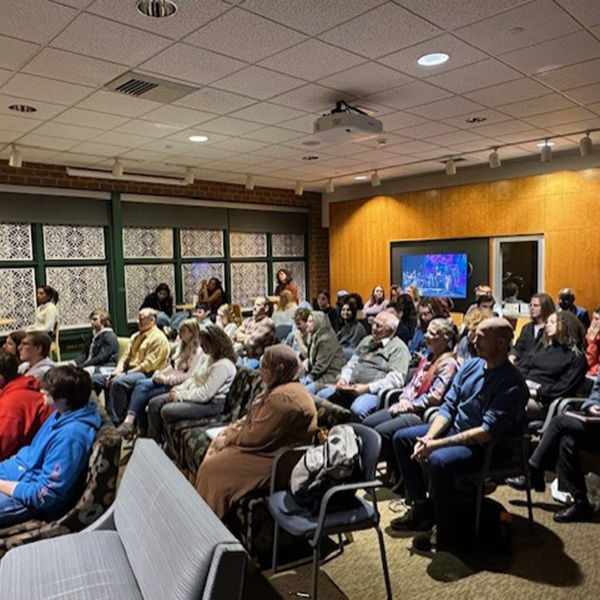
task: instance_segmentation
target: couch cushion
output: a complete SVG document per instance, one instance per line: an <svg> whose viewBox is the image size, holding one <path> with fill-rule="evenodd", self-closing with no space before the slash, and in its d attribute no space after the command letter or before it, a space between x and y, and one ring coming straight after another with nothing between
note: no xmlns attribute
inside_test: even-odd
<svg viewBox="0 0 600 600"><path fill-rule="evenodd" d="M34 544L18 547L7 553L0 564L0 598L15 600L46 600L50 598L64 600L134 600L142 598L118 535L115 531L98 531L94 532L82 532L57 538L43 540Z"/></svg>
<svg viewBox="0 0 600 600"><path fill-rule="evenodd" d="M127 467L115 501L114 518L116 527L140 589L145 600L195 600L201 596L216 546L224 542L241 549L239 544L159 447L151 440L139 439L136 443L132 457Z"/></svg>

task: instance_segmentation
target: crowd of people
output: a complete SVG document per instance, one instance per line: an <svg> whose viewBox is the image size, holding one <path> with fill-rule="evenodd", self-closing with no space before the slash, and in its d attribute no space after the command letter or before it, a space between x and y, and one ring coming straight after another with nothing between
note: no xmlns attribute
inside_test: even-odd
<svg viewBox="0 0 600 600"><path fill-rule="evenodd" d="M33 515L58 513L72 500L76 481L85 466L100 419L92 392L103 394L107 413L123 437L148 436L162 444L165 423L204 418L219 420L238 367L258 369L266 386L245 417L229 425L213 441L196 476L196 488L218 515L224 517L240 497L267 484L274 455L281 447L312 442L316 429L315 399L338 404L351 412L354 419L376 430L382 438L381 460L387 463L388 484L405 496L408 511L390 523L395 530L425 531L413 541L419 549L445 549L464 542L464 508L474 505L474 488L462 485L456 476L480 465L485 442L523 432L526 423L544 417L553 399L579 394L590 395L579 418L566 415L554 418L529 461L534 489L544 489L544 471L557 471L560 490L570 493L575 503L553 515L557 522L588 520L592 515L578 449L600 453L600 443L588 418L600 417L600 306L591 315L576 305L573 289L560 290L556 306L550 295L536 292L530 299L530 321L513 341L513 325L501 315L489 287L481 285L459 328L451 319L451 299L420 296L417 289L392 286L387 297L383 286L377 284L365 303L359 294L340 291L333 306L327 291L320 291L311 304L298 301L298 287L284 268L277 275L277 305L262 295L254 299L251 315L242 320L236 306L228 303L222 284L216 277L202 283L194 310L177 313L169 287L162 283L146 297L139 311L137 329L119 360L117 338L105 308L91 311L92 339L81 355L66 363L54 363L49 357L51 337L58 319L58 292L44 285L38 289L38 308L31 328L9 334L0 355L0 526L25 520ZM520 490L527 484L522 477L507 482ZM426 419L426 410L438 409L434 419ZM422 465L428 466L429 486L424 479Z"/></svg>

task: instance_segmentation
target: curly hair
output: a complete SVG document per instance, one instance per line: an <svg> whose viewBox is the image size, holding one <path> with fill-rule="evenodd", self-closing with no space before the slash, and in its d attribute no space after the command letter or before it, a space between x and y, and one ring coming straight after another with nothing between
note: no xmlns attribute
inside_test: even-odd
<svg viewBox="0 0 600 600"><path fill-rule="evenodd" d="M580 353L583 349L584 337L585 333L582 325L575 315L569 311L562 311L555 314L557 321L555 335L551 338L544 332L542 342L547 346L554 342L559 345Z"/></svg>
<svg viewBox="0 0 600 600"><path fill-rule="evenodd" d="M235 364L236 358L232 342L228 335L220 328L212 325L208 327L200 330L200 340L208 349L208 354L216 361L222 358L226 358L230 360Z"/></svg>

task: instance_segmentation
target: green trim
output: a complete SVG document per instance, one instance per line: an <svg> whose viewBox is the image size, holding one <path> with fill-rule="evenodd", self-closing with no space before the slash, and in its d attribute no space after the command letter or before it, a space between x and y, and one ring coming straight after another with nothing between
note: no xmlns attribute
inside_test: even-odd
<svg viewBox="0 0 600 600"><path fill-rule="evenodd" d="M110 259L109 270L110 274L109 277L113 284L112 288L109 289L111 310L115 331L119 335L126 335L127 331L126 304L124 273L123 246L122 233L123 229L122 222L122 208L119 192L112 192L110 203L110 218L109 233L107 240Z"/></svg>
<svg viewBox="0 0 600 600"><path fill-rule="evenodd" d="M36 286L45 285L46 281L44 257L43 230L42 224L38 223L33 224L32 237L33 235L33 254L35 265L35 274Z"/></svg>

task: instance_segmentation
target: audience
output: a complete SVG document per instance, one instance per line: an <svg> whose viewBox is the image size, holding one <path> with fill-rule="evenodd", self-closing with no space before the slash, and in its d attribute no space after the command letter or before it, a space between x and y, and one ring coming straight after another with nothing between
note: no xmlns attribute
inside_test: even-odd
<svg viewBox="0 0 600 600"><path fill-rule="evenodd" d="M396 330L395 335L400 339L407 345L410 341L412 336L411 336L409 331L405 324L402 322L402 318L401 308L396 304L388 305L388 306L385 310L389 312L398 318L399 322L398 328Z"/></svg>
<svg viewBox="0 0 600 600"><path fill-rule="evenodd" d="M476 307L482 310L493 312L495 317L499 315L495 311L496 301L492 295L482 294L476 300Z"/></svg>
<svg viewBox="0 0 600 600"><path fill-rule="evenodd" d="M342 368L347 362L339 342L329 320L325 314L320 312L314 312L308 317L307 326L307 331L309 335L309 352L305 364L306 375L301 379L303 383L312 394L320 390L326 385L335 383L338 379Z"/></svg>
<svg viewBox="0 0 600 600"><path fill-rule="evenodd" d="M288 269L282 268L277 273L277 284L275 290L275 295L281 296L284 291L290 292L292 301L297 305L299 301L298 294L298 288L296 284L293 280L293 277L291 273Z"/></svg>
<svg viewBox="0 0 600 600"><path fill-rule="evenodd" d="M328 317L331 323L333 329L337 332L339 328L339 319L337 311L330 305L329 294L326 290L322 290L313 301L313 310L325 313ZM362 307L362 300L361 302L361 309Z"/></svg>
<svg viewBox="0 0 600 600"><path fill-rule="evenodd" d="M347 359L351 358L354 351L360 342L367 334L366 330L361 322L357 321L357 312L356 308L353 304L346 302L341 308L340 317L341 327L337 333L337 337Z"/></svg>
<svg viewBox="0 0 600 600"><path fill-rule="evenodd" d="M401 429L394 435L393 444L403 477L408 500L412 503L408 513L391 521L393 529L426 530L435 523L435 528L415 538L412 545L419 550L447 550L467 542L474 527L461 519L461 504L467 504L470 519L474 514L475 487L464 480L458 481L454 478L462 472L479 468L483 457L483 444L495 439L520 433L523 429L528 391L522 376L507 359L514 330L507 320L495 317L484 321L478 326L475 344L480 358L468 360L457 373L440 409L432 424ZM423 462L427 464L430 477L430 493L429 498L422 469Z"/></svg>
<svg viewBox="0 0 600 600"><path fill-rule="evenodd" d="M525 378L530 391L530 400L527 407L529 418L533 420L543 417L551 401L559 397L574 394L584 379L587 365L583 349L583 329L574 314L570 312L559 312L549 316L544 327L544 333L540 343L535 350L524 357L517 365L519 370Z"/></svg>
<svg viewBox="0 0 600 600"><path fill-rule="evenodd" d="M47 333L40 331L33 331L27 333L19 345L19 356L21 363L19 366L19 373L32 376L41 381L44 375L56 365L49 357L51 342L51 338Z"/></svg>
<svg viewBox="0 0 600 600"><path fill-rule="evenodd" d="M418 311L418 325L415 330L413 336L408 345L408 348L413 356L420 360L422 354L427 352L425 337L425 332L430 321L435 318L444 318L446 315L446 309L437 297L425 297L420 300Z"/></svg>
<svg viewBox="0 0 600 600"><path fill-rule="evenodd" d="M196 305L192 316L196 320L198 324L200 329L204 329L214 324L211 318L211 309L209 304L205 302L198 301Z"/></svg>
<svg viewBox="0 0 600 600"><path fill-rule="evenodd" d="M524 326L519 337L510 354L509 357L512 362L518 364L519 361L535 350L541 341L546 323L551 314L555 314L555 306L553 300L548 294L542 293L537 293L532 295L530 302L530 313L531 321Z"/></svg>
<svg viewBox="0 0 600 600"><path fill-rule="evenodd" d="M292 325L294 321L294 315L297 308L297 304L293 299L292 291L288 290L283 290L279 296L279 300L271 318L273 321L276 327L280 325Z"/></svg>
<svg viewBox="0 0 600 600"><path fill-rule="evenodd" d="M173 298L169 286L165 283L160 283L153 292L149 294L145 297L140 309L150 308L156 311L156 324L161 328L171 325L171 319L173 316Z"/></svg>
<svg viewBox="0 0 600 600"><path fill-rule="evenodd" d="M136 418L142 422L142 430L145 421L143 417L150 398L167 393L174 387L189 379L199 363L203 354L200 344L200 328L198 322L194 319L189 319L182 322L179 328L179 343L174 357L165 367L154 372L153 376L138 380L133 389L126 417L117 430L123 437L131 437L135 432Z"/></svg>
<svg viewBox="0 0 600 600"><path fill-rule="evenodd" d="M40 388L39 382L35 377L18 374L18 361L15 355L0 351L0 461L11 456L23 446L30 444L34 436L41 426L51 413L53 408L45 404Z"/></svg>
<svg viewBox="0 0 600 600"><path fill-rule="evenodd" d="M417 312L421 301L420 293L417 287L412 285L410 285L405 288L405 292L412 300Z"/></svg>
<svg viewBox="0 0 600 600"><path fill-rule="evenodd" d="M17 361L20 361L19 354L19 347L22 341L26 335L26 331L22 330L18 330L8 334L2 347L3 350L8 354L14 355L17 359Z"/></svg>
<svg viewBox="0 0 600 600"><path fill-rule="evenodd" d="M234 335L240 324L238 317L231 304L222 304L217 311L216 322L217 327L223 329L230 339L233 339Z"/></svg>
<svg viewBox="0 0 600 600"><path fill-rule="evenodd" d="M403 293L398 296L398 301L394 304L398 313L402 323L406 329L411 339L414 334L417 327L418 319L418 314L414 303L409 295L405 293Z"/></svg>
<svg viewBox="0 0 600 600"><path fill-rule="evenodd" d="M475 302L468 307L465 315L469 314L471 310L477 308L477 300L482 296L493 296L492 290L490 286L483 284L479 284L481 285L477 285L474 291L475 298Z"/></svg>
<svg viewBox="0 0 600 600"><path fill-rule="evenodd" d="M477 357L474 344L477 328L483 320L494 316L492 312L475 307L466 314L461 329L461 333L457 344L455 353L458 364L462 365L466 360Z"/></svg>
<svg viewBox="0 0 600 600"><path fill-rule="evenodd" d="M45 421L34 437L30 445L23 447L12 457L0 462L0 528L26 521L31 518L48 518L65 512L75 500L80 475L87 465L92 446L101 424L101 419L95 404L89 401L91 390L91 376L83 370L70 365L56 367L45 375L41 386L45 404L56 409Z"/></svg>
<svg viewBox="0 0 600 600"><path fill-rule="evenodd" d="M592 319L585 336L585 350L588 367L587 376L595 378L598 372L598 365L600 361L600 306L595 308L592 315Z"/></svg>
<svg viewBox="0 0 600 600"><path fill-rule="evenodd" d="M272 320L268 315L270 308L269 300L264 296L257 296L253 305L252 316L244 320L233 336L234 346L234 350L240 359L238 362L252 368L258 368L259 361L264 352L265 348L276 342L275 331L275 326Z"/></svg>
<svg viewBox="0 0 600 600"><path fill-rule="evenodd" d="M76 366L90 370L92 375L98 367L111 367L116 365L118 354L118 339L111 326L111 321L109 313L102 309L95 309L90 313L89 317L91 324L93 337L88 352L80 354L75 360Z"/></svg>
<svg viewBox="0 0 600 600"><path fill-rule="evenodd" d="M168 391L155 396L149 401L147 414L148 422L148 436L160 443L162 436L163 422L170 423L186 419L217 418L222 414L226 397L236 373L235 356L231 340L222 329L214 326L199 331L199 343L203 353L191 376Z"/></svg>
<svg viewBox="0 0 600 600"><path fill-rule="evenodd" d="M294 327L283 342L290 347L291 347L301 360L307 359L308 355L308 327L307 322L311 312L308 308L300 307L294 312Z"/></svg>
<svg viewBox="0 0 600 600"><path fill-rule="evenodd" d="M406 346L395 334L400 320L392 313L383 311L377 315L373 323L372 334L367 336L361 341L352 357L342 370L339 380L334 386L329 386L320 391L318 395L343 406L350 406L351 411L362 418L375 411L378 405L378 394L382 389L402 386L406 380L409 366L410 355Z"/></svg>
<svg viewBox="0 0 600 600"><path fill-rule="evenodd" d="M575 305L575 292L570 288L564 288L560 290L558 297L558 305L557 312L567 311L573 313L581 323L585 331L590 325L590 320L588 311L584 308Z"/></svg>
<svg viewBox="0 0 600 600"><path fill-rule="evenodd" d="M198 298L197 302L201 304L208 304L210 313L212 315L216 315L220 306L224 304L226 301L225 293L222 286L222 282L217 277L212 277L207 281L206 279L201 281L201 286L198 292Z"/></svg>
<svg viewBox="0 0 600 600"><path fill-rule="evenodd" d="M394 304L398 302L398 297L402 294L402 290L400 286L395 284L390 285L390 290L388 304Z"/></svg>
<svg viewBox="0 0 600 600"><path fill-rule="evenodd" d="M252 404L247 415L229 426L214 439L198 471L196 479L196 489L220 519L227 515L233 504L251 491L266 488L270 479L274 457L282 448L310 443L316 431L317 419L315 404L309 393L297 380L300 365L297 357L289 347L279 344L266 349L261 366L261 375L267 388Z"/></svg>
<svg viewBox="0 0 600 600"><path fill-rule="evenodd" d="M393 474L393 481L399 481L399 469L394 456L392 446L392 438L399 429L423 424L423 415L427 408L440 405L453 379L458 367L453 351L457 333L454 324L448 319L436 318L429 323L426 333L426 339L430 354L422 358L409 383L402 388L383 388L378 395L388 403L390 408L383 409L367 417L362 423L373 428L381 435L382 441L381 455L387 462L389 472Z"/></svg>
<svg viewBox="0 0 600 600"><path fill-rule="evenodd" d="M59 294L55 289L47 285L38 286L36 294L37 307L35 312L33 325L27 327L27 331L38 331L53 334L58 320L58 311L56 305L59 299Z"/></svg>
<svg viewBox="0 0 600 600"><path fill-rule="evenodd" d="M383 286L377 285L372 291L369 299L364 306L364 312L370 322L374 321L374 317L386 308L389 302L385 298L385 292Z"/></svg>

